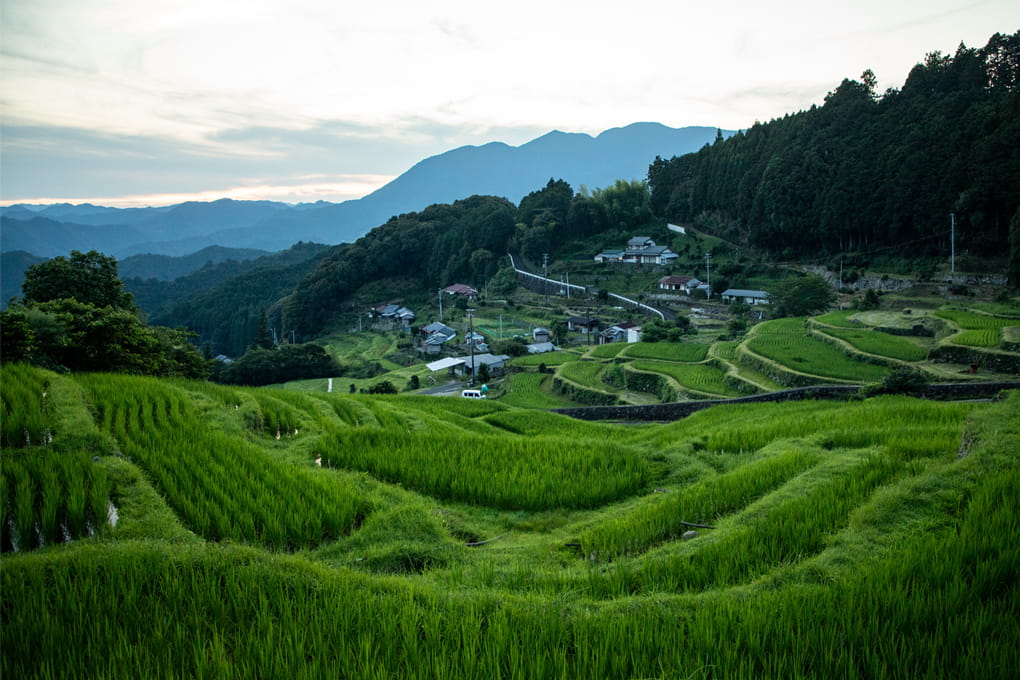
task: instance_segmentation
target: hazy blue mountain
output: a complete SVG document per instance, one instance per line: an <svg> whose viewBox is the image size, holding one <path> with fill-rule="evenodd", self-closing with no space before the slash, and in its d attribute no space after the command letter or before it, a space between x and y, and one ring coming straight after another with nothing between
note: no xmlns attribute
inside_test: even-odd
<svg viewBox="0 0 1020 680"><path fill-rule="evenodd" d="M300 241L334 244L353 241L395 215L416 211L436 203L449 203L475 194L501 196L517 203L524 196L545 186L549 179L563 179L577 190L583 185L591 189L610 186L618 179L643 179L656 155L666 158L695 151L715 139L717 128L703 127L672 128L656 123L638 123L595 135L554 131L517 147L498 142L477 146L465 146L425 159L380 189L362 198L337 204L324 202L296 205L267 201L237 201L189 202L167 207L120 209L91 205L13 206L0 210L4 220L0 244L3 250L21 250L47 257L78 250L96 249L123 258L138 254L186 255L212 245L278 251Z"/></svg>
<svg viewBox="0 0 1020 680"><path fill-rule="evenodd" d="M37 256L47 258L67 254L72 250L88 251L94 249L110 254L118 252L145 237L145 233L141 228L128 224L110 224L94 225L59 221L39 216L23 219L8 217L8 210L4 209L0 222L0 243L4 252L18 250L25 251Z"/></svg>
<svg viewBox="0 0 1020 680"><path fill-rule="evenodd" d="M209 246L191 254L183 256L175 256L151 254L133 255L120 260L118 268L121 278L157 279L163 281L170 281L190 274L209 264L216 264L230 260L245 261L269 255L269 250L227 248L220 246Z"/></svg>
<svg viewBox="0 0 1020 680"><path fill-rule="evenodd" d="M11 297L22 295L21 287L24 280L24 273L29 266L45 261L46 258L38 257L24 251L16 250L0 254L0 309L5 309Z"/></svg>

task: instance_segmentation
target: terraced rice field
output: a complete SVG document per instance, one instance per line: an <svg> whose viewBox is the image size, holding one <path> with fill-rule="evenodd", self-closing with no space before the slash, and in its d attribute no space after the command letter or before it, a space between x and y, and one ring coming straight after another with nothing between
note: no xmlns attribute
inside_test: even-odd
<svg viewBox="0 0 1020 680"><path fill-rule="evenodd" d="M1 636L0 675L5 678L168 677L574 678L1016 677L1020 667L1017 575L1020 565L1020 392L990 403L944 403L889 396L848 402L799 402L717 406L668 425L593 423L482 400L396 396L293 394L120 376L67 376L2 368L4 389L16 382L24 394L58 394L61 407L43 411L52 440L8 431L0 454ZM111 499L121 508L118 522L62 535L71 517ZM6 401L4 416L31 429L37 404ZM13 530L45 539L15 544Z"/></svg>
<svg viewBox="0 0 1020 680"><path fill-rule="evenodd" d="M667 361L689 362L696 363L706 359L710 345L703 343L683 343L661 342L654 343L640 342L628 344L621 356L633 359L657 359Z"/></svg>
<svg viewBox="0 0 1020 680"><path fill-rule="evenodd" d="M855 382L879 382L888 372L888 368L854 360L834 346L812 337L804 327L802 317L764 322L756 326L745 341L747 347L755 353L800 373Z"/></svg>
<svg viewBox="0 0 1020 680"><path fill-rule="evenodd" d="M635 360L629 364L635 370L657 373L668 376L687 389L713 396L741 396L741 392L727 382L725 372L716 366L709 364L685 364L674 362L647 360Z"/></svg>
<svg viewBox="0 0 1020 680"><path fill-rule="evenodd" d="M923 361L927 355L927 350L911 340L874 330L833 328L820 331L829 335L843 340L862 352L909 362Z"/></svg>

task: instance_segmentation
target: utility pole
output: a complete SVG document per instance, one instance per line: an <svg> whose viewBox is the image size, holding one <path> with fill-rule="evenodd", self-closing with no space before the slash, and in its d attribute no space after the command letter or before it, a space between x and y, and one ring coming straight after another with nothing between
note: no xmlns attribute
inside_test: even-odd
<svg viewBox="0 0 1020 680"><path fill-rule="evenodd" d="M443 312L442 289L438 289L438 295L439 311L440 321L443 321Z"/></svg>
<svg viewBox="0 0 1020 680"><path fill-rule="evenodd" d="M473 387L475 376L474 345L473 323L472 322L474 309L468 308L466 312L468 318L469 328L469 343L468 341L471 363L471 370L468 385Z"/></svg>
<svg viewBox="0 0 1020 680"><path fill-rule="evenodd" d="M711 252L706 252L705 256L706 260L706 264L707 278L708 289L707 298L710 299L712 294L711 283L711 277L710 273L711 269Z"/></svg>
<svg viewBox="0 0 1020 680"><path fill-rule="evenodd" d="M955 213L950 213L951 221L951 273L955 273Z"/></svg>

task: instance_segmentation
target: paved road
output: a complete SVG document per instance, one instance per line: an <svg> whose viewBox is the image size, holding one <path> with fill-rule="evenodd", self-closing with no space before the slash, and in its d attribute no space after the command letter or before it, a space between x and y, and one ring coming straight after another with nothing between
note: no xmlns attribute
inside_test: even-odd
<svg viewBox="0 0 1020 680"><path fill-rule="evenodd" d="M462 389L464 389L464 384L462 381L452 380L446 383L420 390L416 393L436 396L459 396Z"/></svg>

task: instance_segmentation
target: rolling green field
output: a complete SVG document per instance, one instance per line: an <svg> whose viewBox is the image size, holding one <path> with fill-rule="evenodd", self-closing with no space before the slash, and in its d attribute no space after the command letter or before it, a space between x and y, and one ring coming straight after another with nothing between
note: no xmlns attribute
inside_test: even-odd
<svg viewBox="0 0 1020 680"><path fill-rule="evenodd" d="M844 402L793 402L717 406L668 425L592 423L497 402L408 396L328 395L99 374L74 376L3 365L3 446L0 455L0 676L7 678L321 677L382 678L907 678L1008 678L1020 674L1020 392L986 403L931 402L890 396Z"/></svg>
<svg viewBox="0 0 1020 680"><path fill-rule="evenodd" d="M709 364L687 364L665 361L643 360L635 360L630 365L636 370L666 375L674 379L683 387L710 395L719 396L741 396L741 392L726 382L724 372L716 366Z"/></svg>
<svg viewBox="0 0 1020 680"><path fill-rule="evenodd" d="M922 361L927 355L927 351L919 345L904 338L872 330L834 328L823 330L826 334L843 340L862 352L909 362Z"/></svg>
<svg viewBox="0 0 1020 680"><path fill-rule="evenodd" d="M849 357L837 347L811 336L805 328L801 317L763 322L755 327L746 341L746 346L753 352L801 373L853 382L879 382L888 371L886 367L866 363Z"/></svg>

